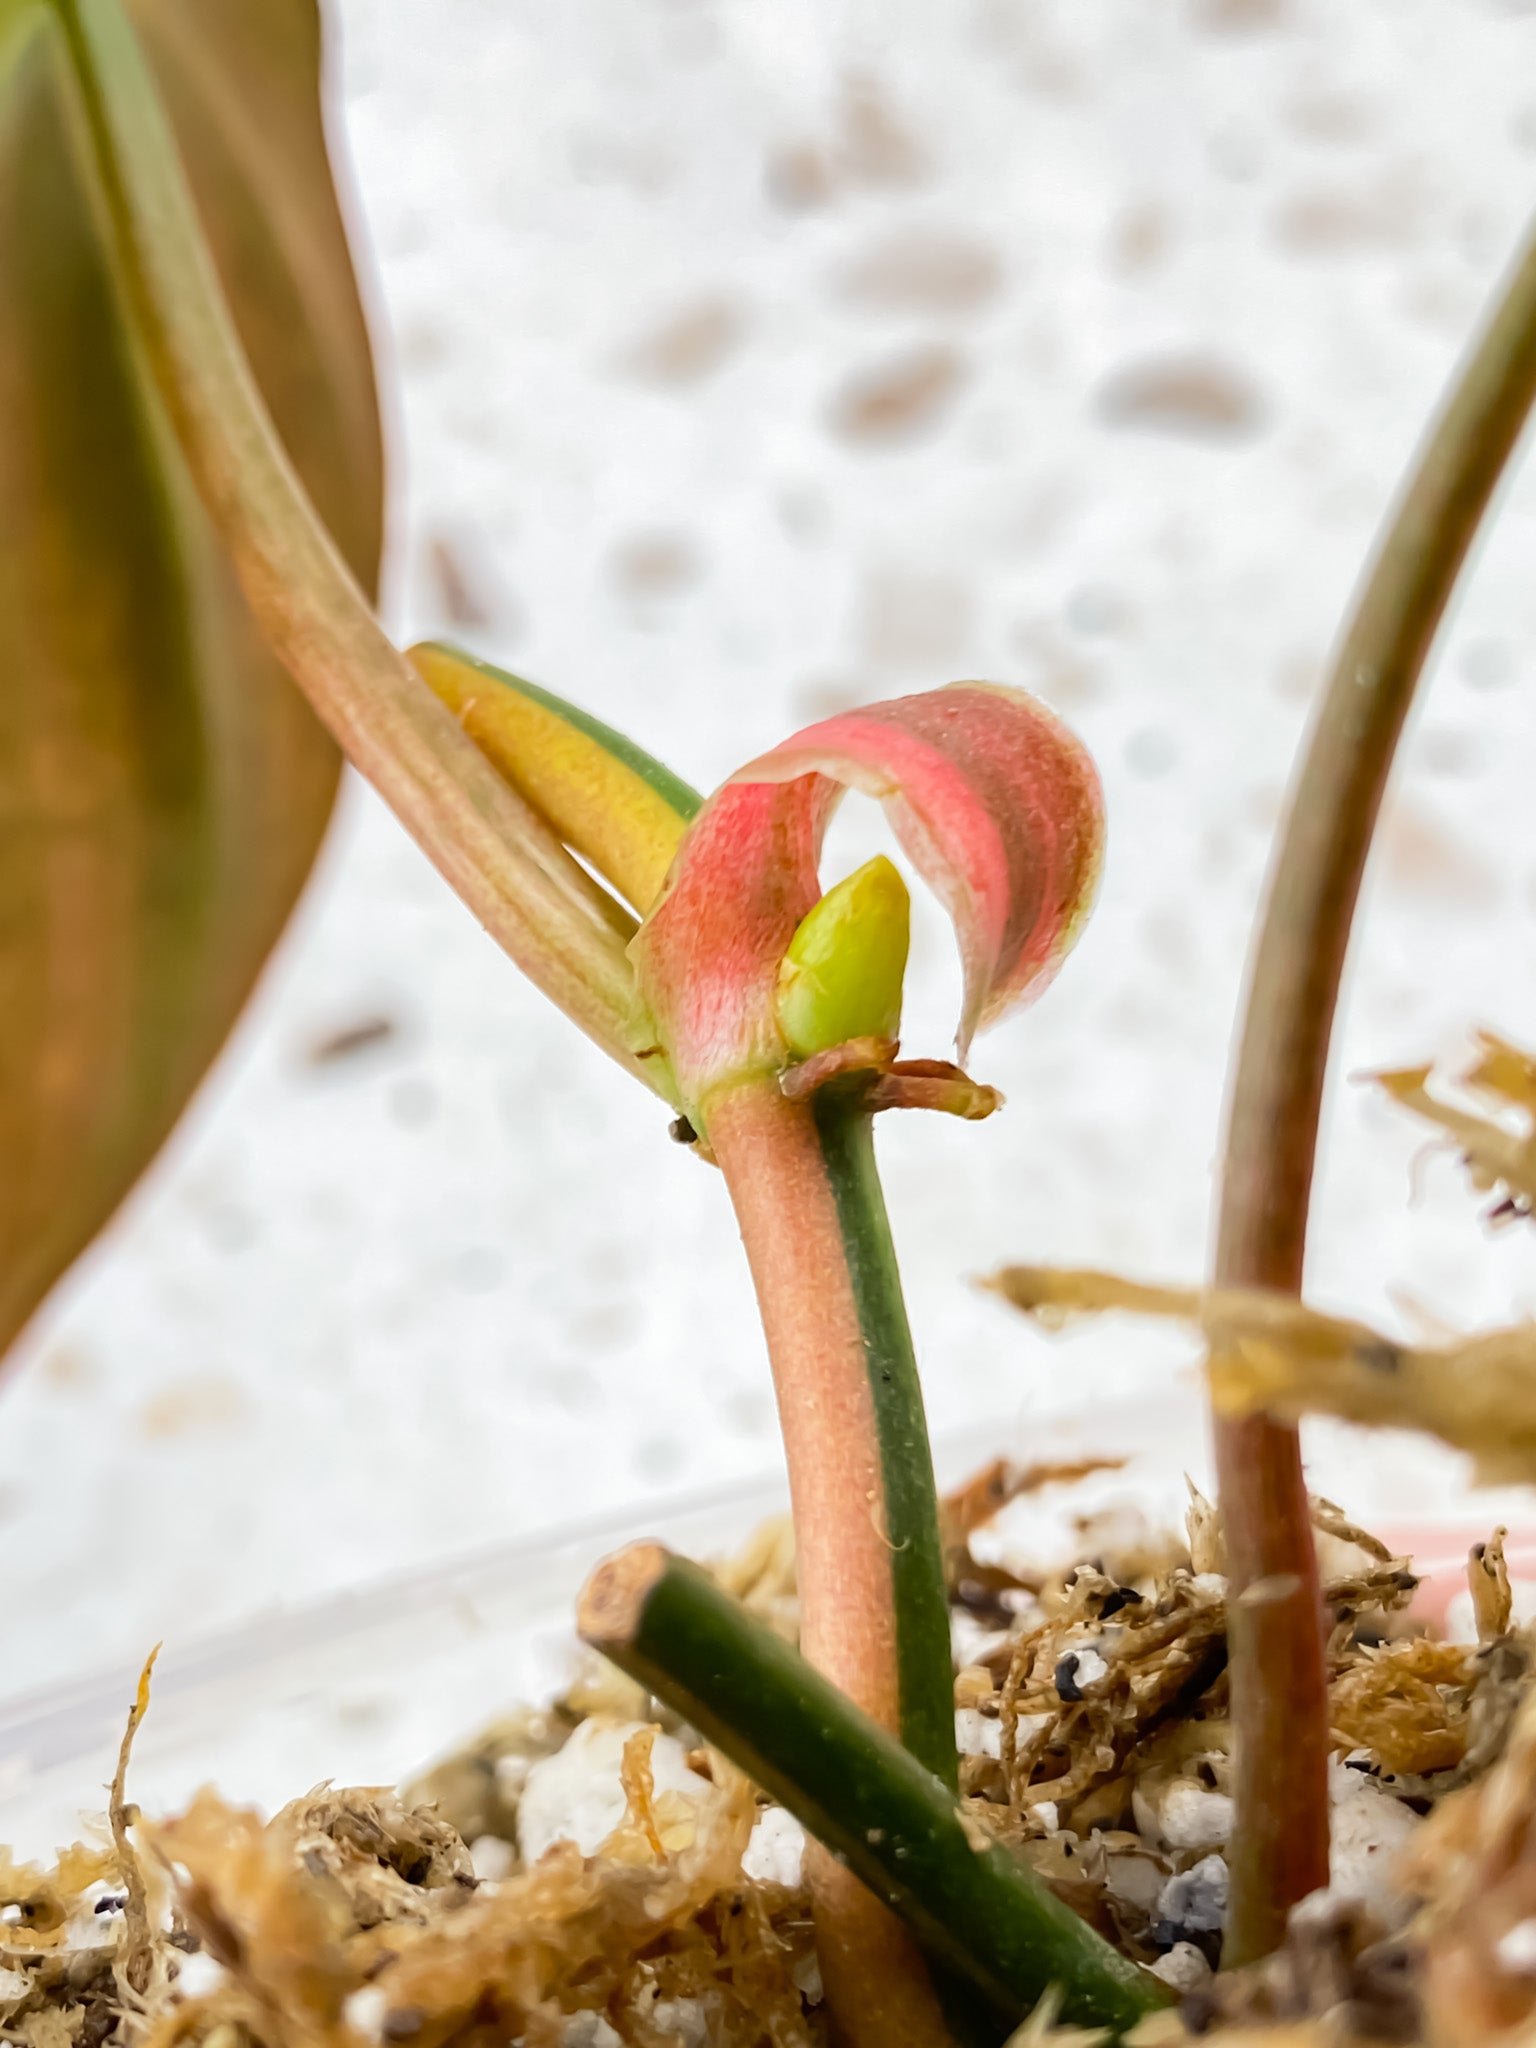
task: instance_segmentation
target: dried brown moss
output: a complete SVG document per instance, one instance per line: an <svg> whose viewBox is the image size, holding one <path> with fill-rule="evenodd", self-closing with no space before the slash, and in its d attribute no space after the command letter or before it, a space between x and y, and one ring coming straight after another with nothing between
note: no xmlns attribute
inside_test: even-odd
<svg viewBox="0 0 1536 2048"><path fill-rule="evenodd" d="M1489 1031L1477 1034L1478 1056L1468 1071L1455 1078L1474 1106L1464 1109L1428 1088L1432 1070L1429 1065L1378 1073L1370 1078L1394 1100L1443 1132L1459 1148L1474 1189L1498 1197L1489 1220L1504 1221L1531 1214L1536 1205L1536 1058Z"/></svg>
<svg viewBox="0 0 1536 2048"><path fill-rule="evenodd" d="M1482 1484L1536 1480L1536 1324L1523 1323L1436 1345L1415 1345L1390 1338L1360 1321L1323 1314L1288 1295L1251 1290L1183 1288L1128 1281L1096 1270L1014 1266L1000 1271L989 1285L1045 1327L1058 1327L1073 1316L1119 1310L1188 1322L1202 1331L1209 1345L1208 1380L1215 1405L1229 1413L1263 1412L1289 1422L1315 1411L1367 1426L1418 1428L1471 1455Z"/></svg>
<svg viewBox="0 0 1536 2048"><path fill-rule="evenodd" d="M267 1822L205 1790L181 1818L145 1831L155 1867L173 1875L169 1921L156 1920L145 1988L134 1992L114 1967L130 1951L121 1912L105 1925L100 1948L72 1946L86 1886L122 1876L116 1849L73 1853L53 1873L5 1869L6 1886L27 1903L35 1933L7 1930L6 1957L26 1995L12 1998L0 2033L31 2048L97 2048L119 2041L149 2048L356 2048L357 2042L409 2042L416 2047L567 2040L573 2015L598 2015L638 2048L676 2048L679 2012L729 2048L814 2048L821 2036L799 1988L813 1951L804 1895L744 1878L740 1864L757 1805L750 1787L720 1761L715 1792L701 1806L653 1791L647 1731L625 1759L629 1812L600 1855L586 1860L568 1843L499 1885L476 1883L462 1839L429 1809L410 1807L386 1791L317 1789ZM179 1982L187 1953L199 1951L223 1966L217 1987L188 1996Z"/></svg>
<svg viewBox="0 0 1536 2048"><path fill-rule="evenodd" d="M752 1789L717 1755L698 1747L688 1759L711 1787L699 1801L658 1791L650 1764L658 1717L636 1687L593 1664L555 1706L511 1715L405 1792L318 1788L266 1821L206 1791L176 1820L139 1823L119 1778L113 1792L114 1840L72 1851L51 1873L0 1863L0 1988L0 2039L28 2048L448 2048L613 2048L822 2048L807 1896L744 1877L741 1858L759 1806ZM956 1605L989 1599L1001 1625L955 1683L969 1738L962 1768L966 1813L977 1829L1011 1843L1073 1908L1131 1955L1152 1963L1176 1942L1215 1959L1216 1927L1170 1926L1170 1892L1219 1852L1229 1766L1221 1530L1214 1509L1196 1495L1184 1544L1129 1538L1063 1575L1008 1571L978 1596L970 1537L1019 1491L1082 1473L993 1466L944 1505ZM1183 2017L1223 2042L1347 2042L1356 2023L1379 2039L1420 2040L1419 1984L1458 1984L1536 1903L1536 1851L1530 1848L1530 1648L1512 1624L1499 1534L1468 1561L1484 1642L1463 1649L1405 1630L1413 1575L1330 1502L1314 1510L1330 1548L1330 1696L1336 1744L1391 1797L1434 1808L1438 1857L1415 1856L1413 1881L1428 1900L1420 1923L1389 1935L1364 1908L1318 1910L1261 1970L1199 1982ZM640 1721L623 1754L624 1819L594 1857L559 1843L530 1868L515 1864L517 1805L525 1773L594 1711ZM789 1635L795 1630L794 1552L784 1525L770 1525L721 1576ZM465 1840L490 1835L507 1845L508 1877L478 1882ZM1082 2048L1045 2006L1018 2040ZM200 1952L223 1973L190 1981L186 1958ZM1184 2021L1164 2015L1146 2041L1179 2039ZM1190 1830L1189 1814L1218 1817L1209 1840Z"/></svg>

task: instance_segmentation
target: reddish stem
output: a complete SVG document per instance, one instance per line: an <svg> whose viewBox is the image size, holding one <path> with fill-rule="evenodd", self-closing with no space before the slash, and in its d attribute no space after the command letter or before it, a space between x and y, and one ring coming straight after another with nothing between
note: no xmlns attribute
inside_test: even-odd
<svg viewBox="0 0 1536 2048"><path fill-rule="evenodd" d="M848 1260L842 1221L812 1103L787 1100L772 1077L724 1091L709 1106L709 1137L735 1207L750 1265L773 1369L795 1522L801 1647L808 1659L881 1726L902 1737L905 1717L892 1548L886 1525L887 1480L860 1307ZM831 2008L843 2038L875 2048L934 2048L949 2037L922 1958L901 1924L832 1856L817 1850L808 1865L820 1956Z"/></svg>
<svg viewBox="0 0 1536 2048"><path fill-rule="evenodd" d="M1331 1032L1359 886L1397 741L1433 639L1474 536L1536 394L1536 243L1528 246L1419 454L1355 603L1324 695L1279 845L1252 965L1226 1137L1215 1285L1301 1292L1309 1201ZM1279 1942L1291 1905L1328 1880L1327 1705L1316 1568L1297 1432L1261 1419L1217 1421L1217 1456L1232 1592L1231 1660L1236 1757L1233 1881L1226 1961L1241 1964Z"/></svg>
<svg viewBox="0 0 1536 2048"><path fill-rule="evenodd" d="M795 1522L802 1650L811 1662L884 1728L900 1733L900 1695L889 1544L882 1524L883 1472L858 1310L848 1271L838 1216L810 1104L788 1101L771 1078L738 1086L711 1103L708 1134L740 1223L772 1363Z"/></svg>
<svg viewBox="0 0 1536 2048"><path fill-rule="evenodd" d="M1297 1430L1257 1416L1216 1421L1216 1457L1229 1575L1228 1633L1235 1747L1233 1782L1236 1818L1229 1853L1232 1903L1223 1958L1227 1965L1253 1960L1279 1945L1291 1905L1329 1882L1328 1725L1320 1588ZM1279 1596L1246 1606L1243 1595L1271 1591Z"/></svg>

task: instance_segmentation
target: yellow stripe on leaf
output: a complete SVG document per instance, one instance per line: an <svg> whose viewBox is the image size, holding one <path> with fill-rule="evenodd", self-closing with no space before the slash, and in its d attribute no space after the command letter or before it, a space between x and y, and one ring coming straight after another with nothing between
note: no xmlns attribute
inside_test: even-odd
<svg viewBox="0 0 1536 2048"><path fill-rule="evenodd" d="M549 824L569 848L591 864L642 916L654 904L685 830L702 801L696 792L621 734L537 686L440 643L424 643L410 650L410 659L439 698L455 713L476 745Z"/></svg>

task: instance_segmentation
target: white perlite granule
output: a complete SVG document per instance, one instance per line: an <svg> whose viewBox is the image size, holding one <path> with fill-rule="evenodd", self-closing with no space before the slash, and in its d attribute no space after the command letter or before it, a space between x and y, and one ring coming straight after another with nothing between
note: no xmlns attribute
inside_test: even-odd
<svg viewBox="0 0 1536 2048"><path fill-rule="evenodd" d="M596 1716L580 1723L559 1752L534 1764L528 1771L518 1811L518 1846L524 1862L534 1863L555 1841L573 1841L584 1855L592 1855L625 1817L626 1801L620 1774L625 1745L645 1724ZM681 1793L702 1801L713 1793L710 1783L688 1767L684 1748L672 1736L655 1733L649 1758L655 1791Z"/></svg>
<svg viewBox="0 0 1536 2048"><path fill-rule="evenodd" d="M803 1858L807 1836L801 1824L783 1808L771 1805L759 1813L741 1861L744 1874L758 1881L794 1887L801 1883Z"/></svg>

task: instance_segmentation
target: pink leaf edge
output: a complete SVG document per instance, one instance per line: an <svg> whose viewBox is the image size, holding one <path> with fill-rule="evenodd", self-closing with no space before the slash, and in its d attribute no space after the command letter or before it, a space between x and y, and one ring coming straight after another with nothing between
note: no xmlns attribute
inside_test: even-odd
<svg viewBox="0 0 1536 2048"><path fill-rule="evenodd" d="M819 895L816 867L827 822L848 788L882 801L899 842L952 917L962 953L965 990L957 1041L963 1059L974 1034L1046 987L1087 918L1100 872L1104 840L1102 790L1090 754L1051 711L1024 691L991 684L960 683L844 713L814 724L736 772L689 828L664 892L633 945L641 979L685 1085L697 1090L730 1073L770 1070L783 1061L773 1002L778 966L798 923Z"/></svg>

